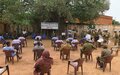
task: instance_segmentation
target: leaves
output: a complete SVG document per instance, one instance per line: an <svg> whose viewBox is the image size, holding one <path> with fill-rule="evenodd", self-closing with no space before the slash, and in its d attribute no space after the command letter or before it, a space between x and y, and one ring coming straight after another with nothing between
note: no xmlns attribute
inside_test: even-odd
<svg viewBox="0 0 120 75"><path fill-rule="evenodd" d="M0 0L0 21L5 22L11 23L17 25L23 25L38 24L43 21L50 21L50 22L54 21L58 22L62 19L66 19L70 22L74 22L74 18L79 18L81 22L91 21L96 18L100 16L98 15L104 14L104 10L105 11L109 9L109 0Z"/></svg>

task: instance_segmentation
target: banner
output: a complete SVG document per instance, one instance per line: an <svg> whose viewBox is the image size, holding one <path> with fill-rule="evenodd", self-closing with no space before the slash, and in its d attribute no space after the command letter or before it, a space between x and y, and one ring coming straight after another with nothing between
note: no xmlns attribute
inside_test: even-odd
<svg viewBox="0 0 120 75"><path fill-rule="evenodd" d="M53 29L57 30L58 28L58 23L56 22L41 22L41 29Z"/></svg>

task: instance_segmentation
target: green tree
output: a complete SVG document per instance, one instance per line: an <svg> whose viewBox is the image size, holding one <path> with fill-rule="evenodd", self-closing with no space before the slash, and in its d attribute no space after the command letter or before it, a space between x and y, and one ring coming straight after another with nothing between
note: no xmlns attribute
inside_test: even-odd
<svg viewBox="0 0 120 75"><path fill-rule="evenodd" d="M120 25L120 22L115 20L113 20L112 23L114 25Z"/></svg>
<svg viewBox="0 0 120 75"><path fill-rule="evenodd" d="M99 16L104 14L104 10L105 11L109 9L109 0L75 0L72 2L71 3L72 8L71 11L74 17L76 17L80 19L81 23L88 22L86 21L92 22L93 20L94 19L98 17L99 17Z"/></svg>
<svg viewBox="0 0 120 75"><path fill-rule="evenodd" d="M65 26L65 21L63 20L67 19L70 22L74 22L74 18L79 18L81 22L81 23L88 22L93 23L92 20L98 17L100 16L98 15L103 15L105 11L109 9L109 0L0 0L0 22L7 23L7 24L22 25L28 25L32 24L33 28L34 26L36 31L36 26L40 31L39 27L41 22L49 21L50 22L58 22L60 27L60 31L64 30Z"/></svg>

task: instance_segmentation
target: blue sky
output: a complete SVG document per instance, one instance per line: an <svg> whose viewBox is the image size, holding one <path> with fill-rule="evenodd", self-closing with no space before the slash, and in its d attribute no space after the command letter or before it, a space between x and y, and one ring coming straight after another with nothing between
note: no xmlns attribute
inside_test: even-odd
<svg viewBox="0 0 120 75"><path fill-rule="evenodd" d="M120 22L120 0L110 0L110 9L108 11L107 10L105 14L109 16L113 16L113 20L114 19Z"/></svg>

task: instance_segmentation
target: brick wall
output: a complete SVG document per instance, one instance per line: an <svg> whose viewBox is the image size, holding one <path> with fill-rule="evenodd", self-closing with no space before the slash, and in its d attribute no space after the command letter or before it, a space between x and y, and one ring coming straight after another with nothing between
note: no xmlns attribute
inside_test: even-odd
<svg viewBox="0 0 120 75"><path fill-rule="evenodd" d="M112 25L112 17L110 16L100 16L100 17L94 20L95 24L102 25Z"/></svg>

